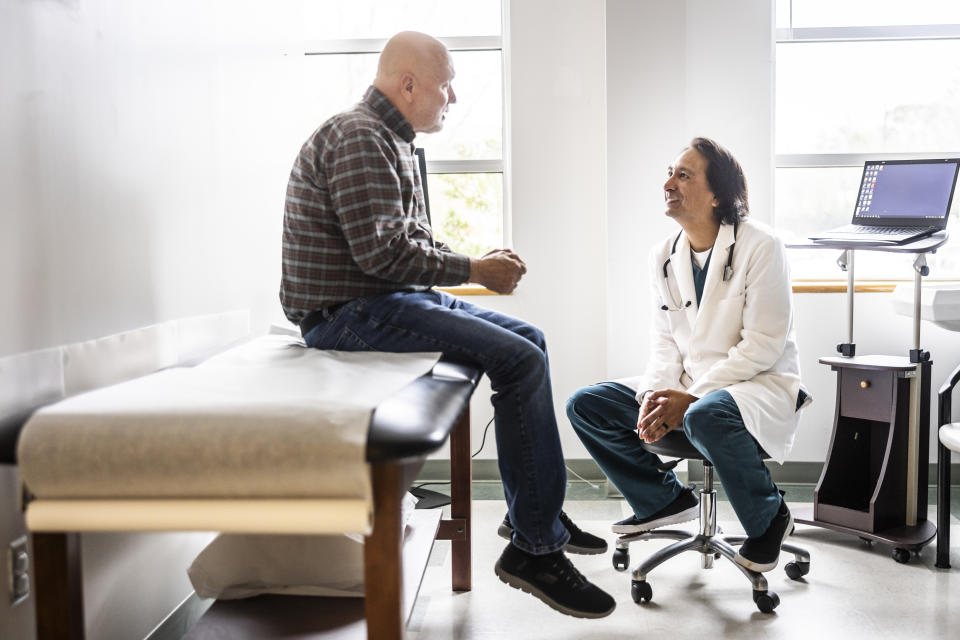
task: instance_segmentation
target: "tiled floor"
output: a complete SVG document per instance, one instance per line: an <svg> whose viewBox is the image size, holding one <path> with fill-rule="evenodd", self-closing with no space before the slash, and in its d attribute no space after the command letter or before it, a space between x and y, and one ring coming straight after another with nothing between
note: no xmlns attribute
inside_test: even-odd
<svg viewBox="0 0 960 640"><path fill-rule="evenodd" d="M799 524L792 542L811 551L811 573L799 582L788 579L781 566L791 558L785 554L778 568L766 575L771 587L782 600L774 614L761 614L752 601L750 584L738 570L724 560L716 561L713 570L700 569L700 555L691 552L666 562L649 575L654 600L639 606L630 597L630 574L613 570L610 553L597 556L573 556L576 566L590 579L616 597L618 609L602 620L582 620L558 614L531 596L502 584L494 574L493 565L506 543L495 534L505 508L497 485L476 485L474 505L473 591L465 593L450 592L449 543L437 542L408 630L408 637L415 640L551 638L576 640L661 637L673 640L713 638L756 638L945 639L960 638L960 521L953 519L952 571L934 569L935 545L929 545L906 565L892 561L889 546L868 546L858 538ZM624 500L603 498L603 491L572 482L564 509L583 528L605 537L613 548L614 537L608 524L629 514ZM720 501L717 517L726 534L742 533L728 502ZM648 541L631 546L632 567L668 541ZM812 487L788 487L788 501L797 507L812 501ZM696 528L694 521L682 528Z"/></svg>

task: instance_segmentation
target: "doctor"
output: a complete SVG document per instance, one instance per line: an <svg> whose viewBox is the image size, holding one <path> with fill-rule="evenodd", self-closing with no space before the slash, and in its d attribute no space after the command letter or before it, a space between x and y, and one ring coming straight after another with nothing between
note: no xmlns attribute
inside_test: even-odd
<svg viewBox="0 0 960 640"><path fill-rule="evenodd" d="M740 565L756 571L768 571L777 566L780 545L793 530L793 518L763 462L763 453L781 463L791 448L801 407L811 401L801 387L797 347L794 335L790 274L783 245L768 229L748 219L747 187L742 168L729 151L707 138L695 138L668 169L664 187L665 213L683 228L653 247L649 261L653 315L650 352L644 376L599 384L579 390L568 400L567 415L589 452L632 507L634 515L611 526L614 534L636 533L693 519L699 515L698 498L671 473L658 473L659 457L641 448L641 441L654 442L681 426L689 439L713 465L748 537L735 558Z"/></svg>

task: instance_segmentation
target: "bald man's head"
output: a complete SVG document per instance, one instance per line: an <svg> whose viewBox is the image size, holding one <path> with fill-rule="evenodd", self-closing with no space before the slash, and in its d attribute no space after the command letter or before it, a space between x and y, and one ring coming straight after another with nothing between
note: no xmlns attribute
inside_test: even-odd
<svg viewBox="0 0 960 640"><path fill-rule="evenodd" d="M374 86L386 96L418 132L432 132L442 129L444 116L449 104L457 102L452 86L452 81L455 74L452 59L445 46L437 39L419 32L407 31L396 34L388 41L381 54Z"/></svg>

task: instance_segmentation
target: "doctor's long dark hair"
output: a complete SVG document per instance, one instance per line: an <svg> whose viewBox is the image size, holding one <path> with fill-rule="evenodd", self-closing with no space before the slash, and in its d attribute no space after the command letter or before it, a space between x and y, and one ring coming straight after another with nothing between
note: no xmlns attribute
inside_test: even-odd
<svg viewBox="0 0 960 640"><path fill-rule="evenodd" d="M748 194L746 181L741 165L731 153L712 139L698 136L691 141L690 147L696 150L708 160L706 179L718 203L714 213L722 224L735 224L749 214Z"/></svg>

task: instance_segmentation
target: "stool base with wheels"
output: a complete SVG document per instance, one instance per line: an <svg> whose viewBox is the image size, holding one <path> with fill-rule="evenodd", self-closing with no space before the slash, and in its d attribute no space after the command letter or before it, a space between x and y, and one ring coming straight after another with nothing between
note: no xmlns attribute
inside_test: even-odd
<svg viewBox="0 0 960 640"><path fill-rule="evenodd" d="M736 553L735 547L746 541L746 536L721 537L716 522L716 492L713 487L713 467L693 446L680 429L675 429L655 443L645 443L643 447L655 453L672 457L704 460L704 485L700 492L700 532L696 534L673 529L653 530L620 536L617 540L613 558L613 567L619 571L625 571L629 566L629 546L632 542L655 539L669 539L677 541L661 549L642 562L632 573L631 596L636 603L652 600L652 587L647 581L648 573L670 558L687 551L696 551L702 555L701 562L703 569L713 568L713 560L724 557L731 562L752 582L753 600L761 612L770 614L779 604L779 596L770 590L763 574L743 567L734 561ZM790 579L799 580L809 572L810 558L808 551L790 544L781 544L781 550L794 554L794 560L785 564L785 572ZM673 468L679 460L662 464L660 470L666 472Z"/></svg>

